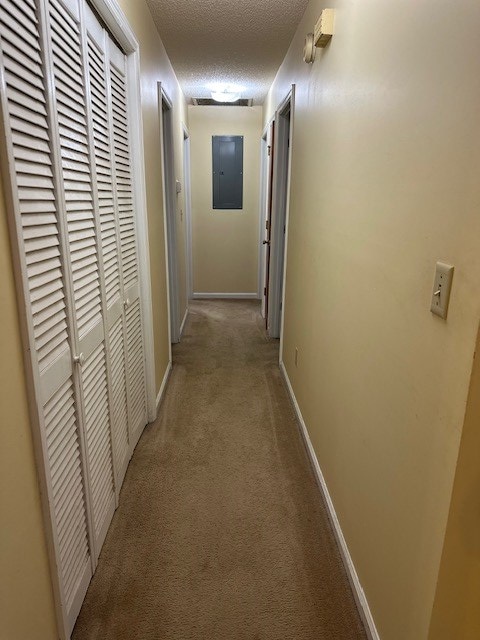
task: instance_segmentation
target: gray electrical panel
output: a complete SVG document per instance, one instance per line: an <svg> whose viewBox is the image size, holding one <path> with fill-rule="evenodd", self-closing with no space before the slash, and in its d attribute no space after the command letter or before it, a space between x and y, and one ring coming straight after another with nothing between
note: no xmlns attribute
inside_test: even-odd
<svg viewBox="0 0 480 640"><path fill-rule="evenodd" d="M213 209L242 209L243 205L243 136L212 136L212 142L213 186Z"/></svg>

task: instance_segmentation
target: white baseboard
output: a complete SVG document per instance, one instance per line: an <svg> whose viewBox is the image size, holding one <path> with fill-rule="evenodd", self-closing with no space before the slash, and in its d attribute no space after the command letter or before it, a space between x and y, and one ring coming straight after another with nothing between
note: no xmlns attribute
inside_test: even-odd
<svg viewBox="0 0 480 640"><path fill-rule="evenodd" d="M324 498L343 561L361 617L365 626L369 640L380 640L368 603L360 582L337 516L332 499L329 493L327 485L308 433L307 427L303 418L286 370L283 362L280 362L280 368L288 391L293 404L302 435L316 478L319 488Z"/></svg>
<svg viewBox="0 0 480 640"><path fill-rule="evenodd" d="M173 363L169 362L166 369L156 400L156 413L158 417L159 408L161 404L163 397L168 381L172 368L172 364Z"/></svg>
<svg viewBox="0 0 480 640"><path fill-rule="evenodd" d="M193 299L259 299L258 293L256 292L254 293L193 293Z"/></svg>
<svg viewBox="0 0 480 640"><path fill-rule="evenodd" d="M185 325L188 315L189 309L188 311L188 306L187 306L180 328L179 335L181 339Z"/></svg>

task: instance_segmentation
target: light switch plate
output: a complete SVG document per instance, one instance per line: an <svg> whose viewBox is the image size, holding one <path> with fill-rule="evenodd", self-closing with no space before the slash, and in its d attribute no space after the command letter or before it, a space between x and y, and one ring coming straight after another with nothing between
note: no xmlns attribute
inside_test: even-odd
<svg viewBox="0 0 480 640"><path fill-rule="evenodd" d="M431 312L445 319L447 315L449 301L452 281L453 277L454 267L450 265L437 261L431 303Z"/></svg>

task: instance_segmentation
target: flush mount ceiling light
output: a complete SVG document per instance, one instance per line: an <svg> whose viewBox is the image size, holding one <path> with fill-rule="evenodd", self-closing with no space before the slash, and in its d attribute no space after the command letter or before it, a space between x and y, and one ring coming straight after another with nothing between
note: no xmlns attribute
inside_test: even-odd
<svg viewBox="0 0 480 640"><path fill-rule="evenodd" d="M217 102L221 102L230 103L238 101L241 97L239 92L232 88L227 87L221 90L219 89L211 92L211 96L213 100Z"/></svg>

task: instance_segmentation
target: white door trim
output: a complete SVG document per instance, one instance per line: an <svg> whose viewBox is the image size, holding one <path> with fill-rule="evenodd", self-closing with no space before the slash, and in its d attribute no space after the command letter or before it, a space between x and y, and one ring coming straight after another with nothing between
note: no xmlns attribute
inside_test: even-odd
<svg viewBox="0 0 480 640"><path fill-rule="evenodd" d="M266 213L267 172L268 162L268 151L267 132L261 135L260 144L260 192L259 196L260 200L259 205L258 266L258 295L262 302L262 315L264 318L265 312L264 282L265 278L265 253L266 247L263 243L266 237L266 229L265 225Z"/></svg>
<svg viewBox="0 0 480 640"><path fill-rule="evenodd" d="M163 188L163 201L164 223L167 289L167 298L169 333L169 361L172 362L172 355L171 344L179 342L178 279L178 272L176 243L175 210L171 211L171 207L175 208L174 194L172 194L174 175L169 175L165 160L166 142L170 147L169 151L172 155L170 162L170 169L174 171L173 146L173 131L166 132L164 128L164 120L163 116L164 106L170 113L170 125L172 113L173 104L163 87L160 81L157 85L158 93L158 106L160 137L161 163L161 176Z"/></svg>
<svg viewBox="0 0 480 640"><path fill-rule="evenodd" d="M283 343L283 322L284 318L285 280L287 257L291 166L292 155L295 85L292 85L291 89L276 109L275 118L275 132L273 168L272 225L271 233L268 322L268 333L270 337L280 338L280 356ZM283 115L290 110L289 126L288 130L283 121ZM285 147L288 137L290 141L287 153ZM287 163L280 161L287 156Z"/></svg>
<svg viewBox="0 0 480 640"><path fill-rule="evenodd" d="M188 308L188 300L192 298L193 292L193 284L192 233L191 189L191 175L190 164L191 160L190 135L187 127L183 123L184 148L183 146L184 156L184 161L183 165L184 175L184 201L185 211L186 233L186 254L187 300L187 310Z"/></svg>
<svg viewBox="0 0 480 640"><path fill-rule="evenodd" d="M284 249L283 263L282 284L283 282L282 291L280 330L279 360L283 359L284 328L285 308L286 282L288 243L290 212L290 204L291 184L294 131L295 99L295 95L296 85L293 83L289 97L290 101L290 140L288 164L287 186L285 216L285 226Z"/></svg>

